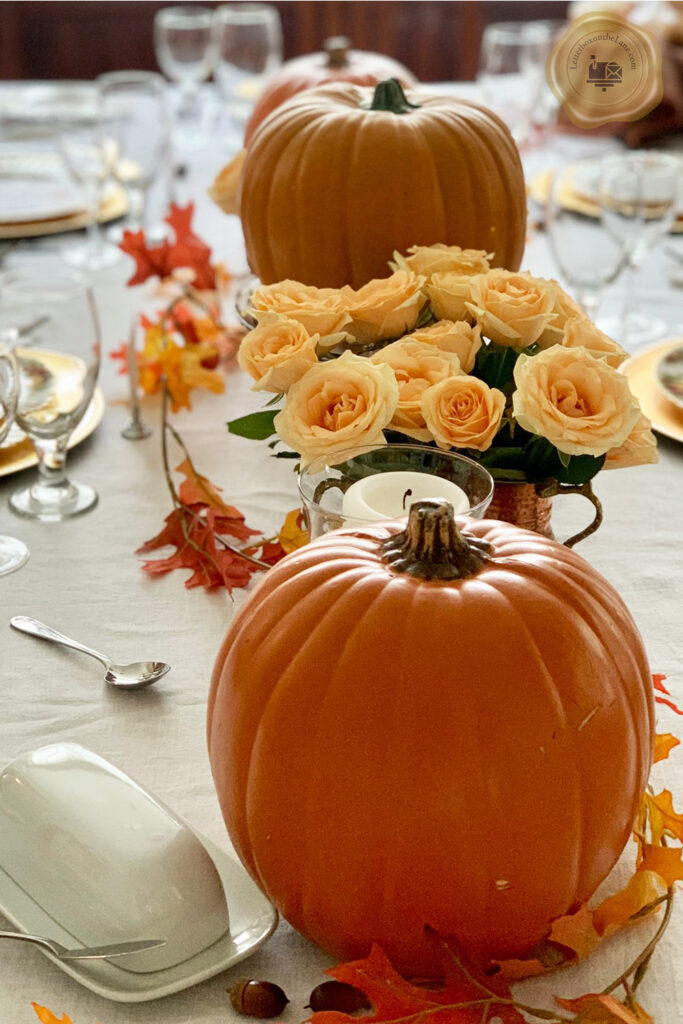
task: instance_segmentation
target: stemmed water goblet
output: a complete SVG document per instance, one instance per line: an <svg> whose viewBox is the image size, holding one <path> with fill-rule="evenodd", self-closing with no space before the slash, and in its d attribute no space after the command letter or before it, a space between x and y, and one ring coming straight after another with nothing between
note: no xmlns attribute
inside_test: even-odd
<svg viewBox="0 0 683 1024"><path fill-rule="evenodd" d="M599 193L599 199L604 223L623 249L626 269L624 299L620 318L608 326L614 335L620 334L620 340L628 349L656 339L667 330L666 320L638 310L636 296L637 275L647 254L657 245L670 229L678 211L679 193L683 187L683 164L677 156L658 152L643 151L605 158L602 164Z"/></svg>
<svg viewBox="0 0 683 1024"><path fill-rule="evenodd" d="M14 420L18 396L18 370L12 346L17 336L16 331L0 331L0 446L6 438ZM10 536L0 535L0 576L7 575L24 565L30 555L28 549L22 541Z"/></svg>
<svg viewBox="0 0 683 1024"><path fill-rule="evenodd" d="M564 165L555 171L551 178L545 210L545 219L551 253L560 271L588 316L594 321L604 288L616 279L624 264L624 249L607 229L603 221L601 208L587 210L583 205L574 201L576 194L574 190L577 180L595 181L599 179L601 164L599 160L591 161L586 160Z"/></svg>
<svg viewBox="0 0 683 1024"><path fill-rule="evenodd" d="M154 44L157 61L162 71L170 81L178 84L181 95L179 114L181 120L190 121L196 120L199 85L211 75L214 58L214 49L212 33L213 9L194 4L163 8L156 13L154 21Z"/></svg>
<svg viewBox="0 0 683 1024"><path fill-rule="evenodd" d="M543 91L545 60L552 41L553 30L550 22L501 22L488 25L483 33L477 79L485 103L506 122L519 146L523 145L528 139L532 123L532 117Z"/></svg>
<svg viewBox="0 0 683 1024"><path fill-rule="evenodd" d="M170 167L170 125L163 77L153 72L139 71L118 71L100 75L97 80L99 110L105 136L116 148L116 158L112 172L127 191L129 202L129 211L125 228L132 231L147 228L147 212L149 191L164 162Z"/></svg>
<svg viewBox="0 0 683 1024"><path fill-rule="evenodd" d="M238 2L218 6L214 15L215 77L231 118L240 125L246 122L266 76L281 64L283 51L281 21L277 10L272 4L253 2Z"/></svg>
<svg viewBox="0 0 683 1024"><path fill-rule="evenodd" d="M122 257L119 249L105 241L99 219L101 206L106 187L110 184L117 155L116 145L113 139L106 136L97 108L97 95L93 93L93 115L71 122L63 122L59 127L59 151L63 162L71 178L84 189L88 213L87 240L85 244L71 245L63 250L63 257L70 265L91 270L101 269L115 264Z"/></svg>
<svg viewBox="0 0 683 1024"><path fill-rule="evenodd" d="M38 479L15 490L10 498L10 508L20 516L45 521L60 521L87 511L97 504L97 494L90 486L69 481L64 470L70 435L83 417L93 396L100 363L100 326L92 288L81 274L58 267L9 271L0 282L0 299L3 305L3 319L14 316L18 325L43 316L47 325L43 333L49 347L42 347L44 342L28 347L19 338L14 350L19 372L19 395L16 410L16 422L32 441L38 458Z"/></svg>

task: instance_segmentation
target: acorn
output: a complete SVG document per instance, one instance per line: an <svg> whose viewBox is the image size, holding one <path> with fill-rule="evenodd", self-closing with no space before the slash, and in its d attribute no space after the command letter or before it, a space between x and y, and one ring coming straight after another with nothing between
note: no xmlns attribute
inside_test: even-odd
<svg viewBox="0 0 683 1024"><path fill-rule="evenodd" d="M228 990L233 1008L239 1013L245 1015L263 1019L271 1019L280 1015L289 1001L284 991L277 985L271 982L249 979L238 982Z"/></svg>
<svg viewBox="0 0 683 1024"><path fill-rule="evenodd" d="M371 1004L364 992L352 985L334 980L321 983L311 992L307 1007L315 1012L324 1011L337 1011L342 1013L351 1014L371 1008Z"/></svg>

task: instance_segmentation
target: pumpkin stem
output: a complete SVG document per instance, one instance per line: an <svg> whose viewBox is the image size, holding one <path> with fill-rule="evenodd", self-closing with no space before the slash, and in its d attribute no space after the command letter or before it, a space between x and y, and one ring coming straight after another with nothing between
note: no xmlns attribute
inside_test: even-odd
<svg viewBox="0 0 683 1024"><path fill-rule="evenodd" d="M462 579L476 575L489 559L491 548L487 542L475 537L466 537L461 534L456 524L452 505L446 501L422 500L413 503L410 509L406 529L382 542L382 557L395 571L426 579Z"/></svg>
<svg viewBox="0 0 683 1024"><path fill-rule="evenodd" d="M403 114L418 108L420 104L414 104L408 101L398 79L392 78L381 82L376 85L372 102L368 109L386 111L398 114Z"/></svg>
<svg viewBox="0 0 683 1024"><path fill-rule="evenodd" d="M349 39L344 36L336 36L328 38L324 41L323 46L327 56L327 69L339 69L348 66L348 54L351 44Z"/></svg>

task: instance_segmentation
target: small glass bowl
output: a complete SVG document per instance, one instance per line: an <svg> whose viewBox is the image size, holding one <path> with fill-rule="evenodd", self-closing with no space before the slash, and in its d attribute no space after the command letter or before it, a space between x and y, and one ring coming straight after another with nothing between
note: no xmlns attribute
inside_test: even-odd
<svg viewBox="0 0 683 1024"><path fill-rule="evenodd" d="M304 515L311 540L338 528L367 525L369 520L343 514L343 500L345 491L354 481L380 473L403 471L418 472L442 478L459 486L466 494L470 504L469 511L462 514L479 519L483 518L493 496L494 480L484 467L465 456L417 444L385 444L360 446L333 453L314 460L300 471L298 481Z"/></svg>

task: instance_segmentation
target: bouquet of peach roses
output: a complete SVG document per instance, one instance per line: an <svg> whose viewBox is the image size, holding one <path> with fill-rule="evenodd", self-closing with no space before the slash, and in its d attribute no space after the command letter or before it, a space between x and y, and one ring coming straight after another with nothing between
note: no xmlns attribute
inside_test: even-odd
<svg viewBox="0 0 683 1024"><path fill-rule="evenodd" d="M232 433L262 439L275 435L288 449L274 454L299 458L302 465L357 445L412 441L460 452L483 463L496 480L585 485L601 469L657 462L656 442L624 375L617 370L627 355L620 345L601 332L556 282L491 267L489 253L434 244L395 254L390 277L374 280L358 290L318 288L290 281L258 287L251 297L249 312L255 325L242 341L237 361L254 379L253 390L274 393L268 408L230 423Z"/></svg>

